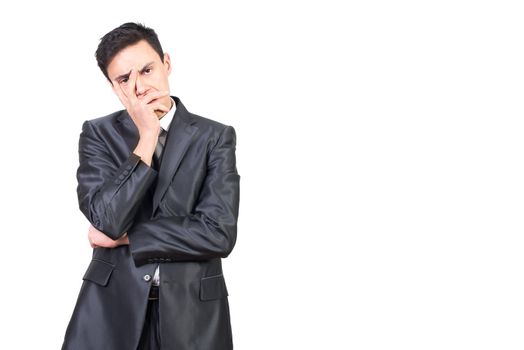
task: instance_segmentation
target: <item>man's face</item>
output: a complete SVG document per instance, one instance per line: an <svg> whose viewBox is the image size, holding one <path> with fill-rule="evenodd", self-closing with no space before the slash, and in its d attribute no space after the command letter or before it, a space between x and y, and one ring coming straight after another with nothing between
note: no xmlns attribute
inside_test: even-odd
<svg viewBox="0 0 524 350"><path fill-rule="evenodd" d="M123 90L128 88L129 80L129 76L132 68L137 72L136 85L134 90L138 99L151 92L156 91L170 91L169 86L168 77L171 72L171 66L169 54L164 53L164 62L163 64L158 54L144 39L137 43L127 47L118 52L107 67L107 73L114 87L119 84ZM158 101L169 108L171 105L171 99L169 95L150 102ZM164 116L165 112L157 110L155 112L158 117Z"/></svg>

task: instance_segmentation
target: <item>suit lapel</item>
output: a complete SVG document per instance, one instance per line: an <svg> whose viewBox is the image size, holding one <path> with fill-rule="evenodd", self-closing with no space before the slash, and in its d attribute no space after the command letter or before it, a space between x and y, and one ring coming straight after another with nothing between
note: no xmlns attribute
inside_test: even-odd
<svg viewBox="0 0 524 350"><path fill-rule="evenodd" d="M157 182L153 197L153 207L152 214L154 214L159 204L179 166L181 161L189 146L198 127L192 125L193 121L189 113L178 97L170 96L175 100L176 106L176 110L170 125L167 136ZM121 134L129 148L130 151L134 150L139 140L138 129L125 109L119 118L119 122Z"/></svg>
<svg viewBox="0 0 524 350"><path fill-rule="evenodd" d="M153 215L158 206L172 179L195 134L197 127L192 125L190 115L181 102L177 97L172 96L176 104L176 110L168 131L167 137L161 164L159 171L159 176L158 181L153 198Z"/></svg>

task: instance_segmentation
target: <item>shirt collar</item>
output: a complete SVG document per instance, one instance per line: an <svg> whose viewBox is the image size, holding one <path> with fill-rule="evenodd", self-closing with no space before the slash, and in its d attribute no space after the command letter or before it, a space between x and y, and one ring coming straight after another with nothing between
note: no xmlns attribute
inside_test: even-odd
<svg viewBox="0 0 524 350"><path fill-rule="evenodd" d="M171 96L172 105L171 109L159 120L160 124L160 125L164 130L168 131L170 125L176 110L176 103L172 97Z"/></svg>

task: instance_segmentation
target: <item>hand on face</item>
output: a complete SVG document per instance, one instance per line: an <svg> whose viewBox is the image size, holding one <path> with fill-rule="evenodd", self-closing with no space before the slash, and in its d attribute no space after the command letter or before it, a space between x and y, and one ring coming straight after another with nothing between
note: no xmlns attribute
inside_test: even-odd
<svg viewBox="0 0 524 350"><path fill-rule="evenodd" d="M127 83L123 88L117 81L113 86L113 90L117 95L122 103L125 107L139 131L140 135L149 132L158 135L160 125L158 117L154 110L158 110L166 114L169 111L170 107L156 100L169 95L169 91L162 91L152 90L139 98L136 94L136 85L137 73L135 69L132 69Z"/></svg>

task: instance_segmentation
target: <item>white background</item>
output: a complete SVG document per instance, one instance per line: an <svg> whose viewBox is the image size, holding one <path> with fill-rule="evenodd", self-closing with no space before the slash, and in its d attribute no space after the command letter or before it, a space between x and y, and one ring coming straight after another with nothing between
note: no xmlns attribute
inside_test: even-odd
<svg viewBox="0 0 524 350"><path fill-rule="evenodd" d="M234 126L237 132L237 168L242 180L237 245L223 264L229 295L235 350L281 349L524 349L523 217L524 201L523 130L524 14L518 1L197 1L135 2L127 0L83 3L48 1L3 4L0 13L1 44L0 73L2 171L1 246L0 252L2 349L59 349L92 252L87 239L88 222L77 207L75 174L78 164L78 139L83 121L108 114L122 108L96 64L94 53L102 35L125 22L138 21L155 29L174 66L170 81L172 94L179 96L189 111Z"/></svg>

